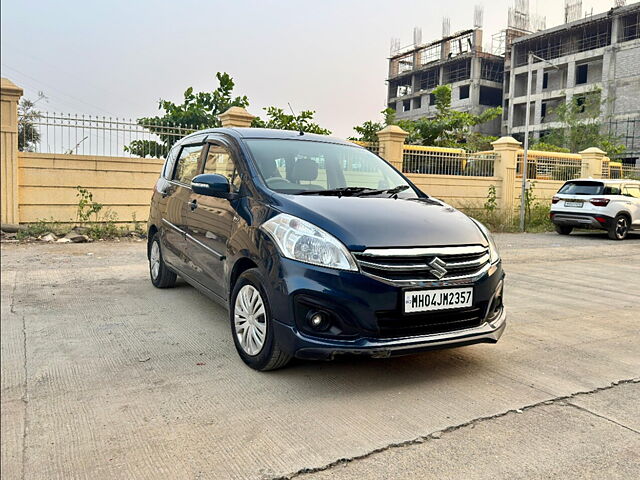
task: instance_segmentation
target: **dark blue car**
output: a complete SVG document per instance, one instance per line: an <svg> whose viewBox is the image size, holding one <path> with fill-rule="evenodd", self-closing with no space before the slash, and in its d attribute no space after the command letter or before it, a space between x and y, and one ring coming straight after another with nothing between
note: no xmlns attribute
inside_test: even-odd
<svg viewBox="0 0 640 480"><path fill-rule="evenodd" d="M259 371L280 368L292 358L330 359L339 354L364 354L382 357L483 342L496 343L506 326L502 295L504 275L498 252L489 232L479 223L446 204L423 193L390 164L364 148L336 138L281 130L224 128L201 131L184 138L171 149L153 195L149 221L148 254L152 284L160 288L173 287L177 275L229 309L234 342L243 361Z"/></svg>

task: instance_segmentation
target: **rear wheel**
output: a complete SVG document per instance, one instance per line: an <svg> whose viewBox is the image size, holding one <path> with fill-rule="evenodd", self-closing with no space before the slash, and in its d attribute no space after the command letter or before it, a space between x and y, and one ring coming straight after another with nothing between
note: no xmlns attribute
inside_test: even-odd
<svg viewBox="0 0 640 480"><path fill-rule="evenodd" d="M628 218L624 215L617 215L609 228L608 233L610 239L617 240L621 240L625 239L628 233L629 229L629 222Z"/></svg>
<svg viewBox="0 0 640 480"><path fill-rule="evenodd" d="M254 369L262 371L273 370L284 367L290 360L291 356L282 350L274 332L270 306L263 287L263 277L257 269L251 269L242 273L235 284L231 297L230 312L230 321L235 345L239 355L246 364Z"/></svg>
<svg viewBox="0 0 640 480"><path fill-rule="evenodd" d="M167 267L163 260L159 238L159 234L155 234L151 240L151 243L149 249L149 267L151 280L153 285L158 288L166 288L173 287L176 281L177 275Z"/></svg>
<svg viewBox="0 0 640 480"><path fill-rule="evenodd" d="M557 225L556 226L555 228L557 233L563 235L568 235L572 232L573 228L574 227L569 226Z"/></svg>

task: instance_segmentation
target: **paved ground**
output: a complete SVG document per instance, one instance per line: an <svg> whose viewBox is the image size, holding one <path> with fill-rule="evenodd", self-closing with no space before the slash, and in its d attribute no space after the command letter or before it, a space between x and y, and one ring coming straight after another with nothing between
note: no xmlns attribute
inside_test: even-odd
<svg viewBox="0 0 640 480"><path fill-rule="evenodd" d="M275 478L285 476L315 478L639 478L640 474L640 299L640 237L615 243L598 234L571 235L498 235L507 274L506 300L510 324L498 345L481 345L385 360L342 360L330 363L298 362L284 370L263 374L247 369L236 356L224 311L186 284L165 292L153 289L147 280L143 243L104 243L64 245L2 245L2 460L2 479L113 478Z"/></svg>

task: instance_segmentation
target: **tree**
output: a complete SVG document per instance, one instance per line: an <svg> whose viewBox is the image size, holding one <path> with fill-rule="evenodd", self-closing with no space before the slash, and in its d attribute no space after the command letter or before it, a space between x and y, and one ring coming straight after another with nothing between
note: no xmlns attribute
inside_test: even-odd
<svg viewBox="0 0 640 480"><path fill-rule="evenodd" d="M34 151L41 138L40 133L34 123L42 117L41 112L35 109L35 103L41 99L46 98L41 92L38 100L34 101L25 98L21 99L18 109L18 147L19 151L25 151L30 152Z"/></svg>
<svg viewBox="0 0 640 480"><path fill-rule="evenodd" d="M358 136L348 138L349 140L370 143L376 143L378 140L377 133L385 127L389 125L395 124L395 119L396 111L390 108L386 108L381 112L384 118L382 123L379 122L367 121L362 124L363 125L352 127L358 134Z"/></svg>
<svg viewBox="0 0 640 480"><path fill-rule="evenodd" d="M541 141L533 145L532 149L544 149L544 147L554 146L570 152L579 152L590 147L597 147L608 153L609 157L623 153L626 149L625 145L621 142L617 136L606 131L602 123L600 115L602 103L601 98L601 90L597 88L583 94L573 96L570 102L562 103L549 113L554 117L552 121L562 123L564 127L551 130Z"/></svg>
<svg viewBox="0 0 640 480"><path fill-rule="evenodd" d="M210 92L202 92L194 93L191 86L184 93L184 100L182 104L176 104L170 101L160 99L158 108L164 110L164 114L160 116L139 118L137 123L161 139L161 143L153 140L134 140L124 149L135 155L143 157L164 155L176 141L180 140L180 135L176 135L174 127L178 126L194 130L221 126L218 116L231 107L236 106L245 108L249 103L246 96L239 96L233 97L232 92L235 85L233 79L225 72L219 72L215 74L219 83L218 87Z"/></svg>
<svg viewBox="0 0 640 480"><path fill-rule="evenodd" d="M290 114L286 114L283 109L273 106L264 108L268 119L265 121L258 117L254 119L251 126L255 128L264 128L301 131L324 135L328 135L332 132L324 128L313 122L312 122L315 111L303 111L298 115Z"/></svg>
<svg viewBox="0 0 640 480"><path fill-rule="evenodd" d="M470 150L489 148L489 144L495 137L486 136L476 132L471 132L471 127L485 123L499 117L502 113L502 107L489 108L479 114L458 111L451 108L451 100L452 90L450 85L442 85L435 88L432 92L435 98L436 115L431 118L423 118L416 120L402 120L397 122L399 126L409 132L407 143L431 146L454 147L465 147Z"/></svg>

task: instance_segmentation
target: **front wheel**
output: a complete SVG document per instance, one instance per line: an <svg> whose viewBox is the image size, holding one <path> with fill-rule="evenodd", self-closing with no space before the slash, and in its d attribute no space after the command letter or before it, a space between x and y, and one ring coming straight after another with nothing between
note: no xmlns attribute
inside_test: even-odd
<svg viewBox="0 0 640 480"><path fill-rule="evenodd" d="M617 215L609 228L608 233L609 238L615 240L621 240L625 239L629 231L629 222L628 218L624 215Z"/></svg>
<svg viewBox="0 0 640 480"><path fill-rule="evenodd" d="M574 227L568 226L556 225L556 227L555 228L557 233L561 235L568 235L572 232L573 228Z"/></svg>
<svg viewBox="0 0 640 480"><path fill-rule="evenodd" d="M239 355L246 364L252 368L261 371L273 370L284 367L290 360L292 356L282 351L274 332L270 307L263 287L264 283L262 275L257 269L251 269L242 273L238 279L233 289L230 306L230 321L235 345Z"/></svg>

